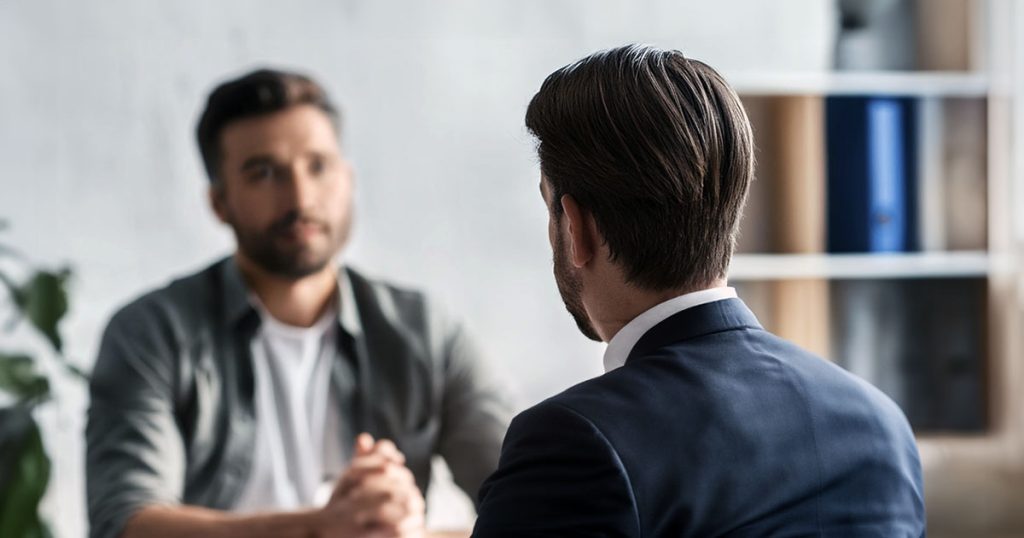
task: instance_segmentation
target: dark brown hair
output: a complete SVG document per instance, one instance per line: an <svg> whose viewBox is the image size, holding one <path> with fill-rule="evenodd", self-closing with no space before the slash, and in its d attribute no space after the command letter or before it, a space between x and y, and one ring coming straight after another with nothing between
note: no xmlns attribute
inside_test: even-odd
<svg viewBox="0 0 1024 538"><path fill-rule="evenodd" d="M550 75L530 102L526 115L526 126L537 139L541 170L551 187L553 215L561 219L561 195L570 195L594 218L614 261L621 263L630 282L642 288L655 290L703 288L725 275L733 252L740 214L753 173L752 131L738 96L714 69L677 51L666 51L647 46L632 45L595 53Z"/></svg>
<svg viewBox="0 0 1024 538"><path fill-rule="evenodd" d="M211 92L197 127L197 140L205 168L211 183L217 183L221 158L220 135L224 128L232 122L245 118L274 113L294 106L306 104L315 106L328 115L337 130L339 126L339 113L321 86L310 78L297 73L266 69L261 69L222 83Z"/></svg>

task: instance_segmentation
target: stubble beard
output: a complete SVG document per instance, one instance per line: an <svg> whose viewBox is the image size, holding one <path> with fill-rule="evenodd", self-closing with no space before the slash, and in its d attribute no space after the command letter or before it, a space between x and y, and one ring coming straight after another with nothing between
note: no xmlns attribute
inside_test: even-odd
<svg viewBox="0 0 1024 538"><path fill-rule="evenodd" d="M601 342L602 340L592 325L582 301L582 283L577 273L574 272L568 261L568 254L563 236L560 232L556 237L555 250L553 256L554 275L557 287L566 308L574 320L581 333L586 337L594 341Z"/></svg>
<svg viewBox="0 0 1024 538"><path fill-rule="evenodd" d="M342 221L332 226L322 219L292 211L263 230L257 231L244 228L238 224L236 219L232 219L231 225L237 240L239 250L255 264L267 273L290 280L298 280L320 272L332 262L347 242L351 230L352 212L347 210ZM285 246L283 238L287 235L288 230L296 221L319 226L327 239L326 245L318 247L309 243Z"/></svg>

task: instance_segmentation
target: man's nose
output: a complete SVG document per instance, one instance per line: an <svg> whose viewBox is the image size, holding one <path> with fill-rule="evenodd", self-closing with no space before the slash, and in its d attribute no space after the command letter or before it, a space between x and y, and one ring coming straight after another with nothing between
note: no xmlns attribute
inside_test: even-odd
<svg viewBox="0 0 1024 538"><path fill-rule="evenodd" d="M290 171L289 181L287 183L287 195L290 203L294 208L302 210L310 207L314 204L317 197L317 190L315 180L307 171L294 166Z"/></svg>

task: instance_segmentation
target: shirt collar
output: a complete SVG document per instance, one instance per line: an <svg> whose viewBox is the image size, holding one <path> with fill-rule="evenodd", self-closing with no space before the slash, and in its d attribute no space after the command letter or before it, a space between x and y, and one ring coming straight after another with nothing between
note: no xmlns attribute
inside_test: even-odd
<svg viewBox="0 0 1024 538"><path fill-rule="evenodd" d="M339 294L340 306L338 314L338 320L341 327L345 332L351 336L357 336L362 334L362 328L359 316L349 271L346 267L339 272Z"/></svg>
<svg viewBox="0 0 1024 538"><path fill-rule="evenodd" d="M221 266L222 294L222 303L224 307L225 322L229 325L234 325L250 315L255 314L255 310L250 302L248 297L249 291L245 283L240 270L234 257L230 256L223 261Z"/></svg>
<svg viewBox="0 0 1024 538"><path fill-rule="evenodd" d="M249 292L235 258L231 256L224 260L222 268L223 300L225 307L226 322L233 325L250 315L257 314L255 309L249 298ZM337 319L340 326L350 336L362 335L362 329L351 281L349 270L343 267L338 273L338 295L340 302Z"/></svg>
<svg viewBox="0 0 1024 538"><path fill-rule="evenodd" d="M633 319L617 332L608 344L604 354L604 363L605 371L609 372L624 365L631 351L643 335L656 325L677 313L687 309L708 303L737 297L735 289L731 287L717 287L689 293L673 298L654 306Z"/></svg>

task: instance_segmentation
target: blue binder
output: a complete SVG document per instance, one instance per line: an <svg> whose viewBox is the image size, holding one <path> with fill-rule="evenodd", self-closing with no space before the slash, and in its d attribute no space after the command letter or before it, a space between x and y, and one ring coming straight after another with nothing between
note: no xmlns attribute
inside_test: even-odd
<svg viewBox="0 0 1024 538"><path fill-rule="evenodd" d="M915 104L912 99L899 97L842 97L827 97L826 104L827 169L828 175L827 247L829 252L902 252L917 250L916 217L916 161Z"/></svg>

